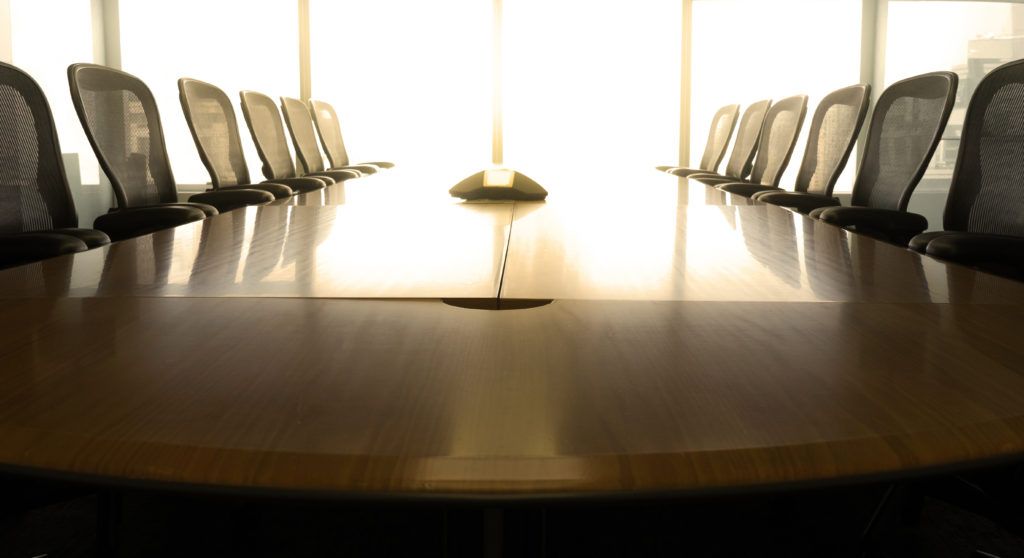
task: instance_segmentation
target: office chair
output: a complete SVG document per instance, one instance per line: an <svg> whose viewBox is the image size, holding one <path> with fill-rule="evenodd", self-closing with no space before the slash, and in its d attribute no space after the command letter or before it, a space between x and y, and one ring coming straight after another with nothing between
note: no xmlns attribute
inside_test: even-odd
<svg viewBox="0 0 1024 558"><path fill-rule="evenodd" d="M289 150L279 110L271 98L258 92L242 91L240 95L243 115L262 162L262 170L265 178L275 182L299 178ZM357 171L331 171L306 174L302 178L318 180L324 186L361 176Z"/></svg>
<svg viewBox="0 0 1024 558"><path fill-rule="evenodd" d="M769 190L753 194L752 199L786 207L805 213L819 207L839 205L839 201L831 196L834 186L845 166L856 142L865 119L870 99L870 85L862 84L840 89L826 95L819 104L813 116L805 152L799 170L793 191Z"/></svg>
<svg viewBox="0 0 1024 558"><path fill-rule="evenodd" d="M42 90L32 77L15 66L0 63L0 153L3 163L0 167L0 268L12 266L109 244L110 240L103 232L78 227L78 219L65 173L59 144L50 107Z"/></svg>
<svg viewBox="0 0 1024 558"><path fill-rule="evenodd" d="M340 171L351 172L361 176L377 173L378 168L369 165L351 166L327 169L320 151L314 127L313 119L306 104L297 98L281 97L281 110L296 152L300 166L307 173L331 173Z"/></svg>
<svg viewBox="0 0 1024 558"><path fill-rule="evenodd" d="M951 72L935 72L921 75L898 81L884 90L877 101L864 146L864 155L852 190L851 207L824 207L812 210L809 215L813 218L882 240L906 246L910 238L924 231L929 225L924 217L906 211L913 191L923 176L942 135L956 99L958 76Z"/></svg>
<svg viewBox="0 0 1024 558"><path fill-rule="evenodd" d="M944 231L922 233L912 238L908 245L914 250L945 260L1024 280L1024 191L1021 179L1024 172L1024 59L1002 65L993 70L980 81L968 105L961 137L961 143L943 218Z"/></svg>
<svg viewBox="0 0 1024 558"><path fill-rule="evenodd" d="M348 156L344 143L339 120L333 106L323 101L311 100L308 105L322 145L332 168L351 168L369 167L375 170L388 169L395 167L394 163L383 161L368 162L351 165Z"/></svg>
<svg viewBox="0 0 1024 558"><path fill-rule="evenodd" d="M799 95L784 99L773 105L766 114L759 142L757 155L748 181L719 183L715 186L732 194L748 197L759 191L776 189L790 160L806 114L807 96Z"/></svg>
<svg viewBox="0 0 1024 558"><path fill-rule="evenodd" d="M714 116L712 121L704 151L698 168L692 168L669 166L658 166L658 170L669 172L675 175L684 177L691 174L704 173L717 173L735 129L739 110L739 105L734 104L721 107Z"/></svg>
<svg viewBox="0 0 1024 558"><path fill-rule="evenodd" d="M72 100L87 137L105 173L110 180L117 200L117 210L97 218L94 226L115 238L126 238L190 222L248 205L268 203L275 199L269 193L252 190L238 190L200 193L190 196L188 203L180 203L167 154L157 106L150 90L141 80L125 72L94 64L73 64L68 69ZM130 223L108 217L123 210L143 207L159 208L160 217L151 221Z"/></svg>
<svg viewBox="0 0 1024 558"><path fill-rule="evenodd" d="M253 189L269 192L276 199L286 198L294 194L295 190L285 184L275 183L251 184L249 173L242 146L235 114L228 97L222 90L211 84L190 78L181 78L178 82L180 100L185 117L200 156L211 177L213 190Z"/></svg>
<svg viewBox="0 0 1024 558"><path fill-rule="evenodd" d="M743 181L749 176L759 141L765 116L771 105L771 100L763 100L751 104L744 112L740 120L734 145L724 174L710 173L681 174L675 170L666 171L677 176L685 176L708 185L712 185L728 182Z"/></svg>

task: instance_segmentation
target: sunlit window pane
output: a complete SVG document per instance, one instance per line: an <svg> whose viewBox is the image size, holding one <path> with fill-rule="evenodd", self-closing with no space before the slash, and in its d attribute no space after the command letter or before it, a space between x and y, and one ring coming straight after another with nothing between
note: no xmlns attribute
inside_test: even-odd
<svg viewBox="0 0 1024 558"><path fill-rule="evenodd" d="M955 163L967 105L973 92L984 75L1002 63L1024 57L1024 5L1000 2L959 1L891 1L888 7L888 24L885 65L886 84L917 74L941 70L954 70L960 77L957 101L940 145L923 180L917 188L911 202L910 210L921 213L928 217L932 228L939 228L941 216Z"/></svg>
<svg viewBox="0 0 1024 558"><path fill-rule="evenodd" d="M651 169L654 165L675 162L678 157L682 10L680 1L598 2L583 0L505 0L504 5L504 89L505 163L540 180L555 173L582 172L589 168L605 174L619 172L626 176ZM587 185L614 184L615 180L590 181Z"/></svg>
<svg viewBox="0 0 1024 558"><path fill-rule="evenodd" d="M419 0L375 0L340 2L333 0L312 0L311 8L312 97L332 103L338 112L350 157L355 161L386 160L420 168L430 167L436 177L438 172L448 173L454 181L487 166L491 157L491 2L487 0L446 0L438 3Z"/></svg>
<svg viewBox="0 0 1024 558"><path fill-rule="evenodd" d="M213 83L229 94L235 105L252 180L261 180L260 163L237 104L238 92L243 89L257 90L273 96L299 96L298 57L298 9L295 2L278 0L176 0L172 2L155 2L151 0L120 0L122 56L123 69L143 79L153 91L159 106L174 174L179 184L206 184L211 179L200 160L183 116L178 96L177 81L180 77L190 77Z"/></svg>
<svg viewBox="0 0 1024 558"><path fill-rule="evenodd" d="M702 153L713 114L722 105L740 102L742 111L752 101L767 98L778 99L797 94L809 95L808 117L782 184L785 188L791 188L802 158L811 116L819 101L830 91L860 82L860 53L862 2L858 0L693 0L693 53L691 139L691 161L696 163ZM836 186L836 192L849 191L856 168L855 154Z"/></svg>
<svg viewBox="0 0 1024 558"><path fill-rule="evenodd" d="M66 69L71 63L93 61L93 44L90 0L63 0L58 3L35 0L10 0L11 20L11 36L13 63L30 74L39 83L47 97L56 122L56 126L63 153L78 153L82 183L87 184L99 184L99 168L73 108L70 96ZM55 17L55 10L60 10L60 17Z"/></svg>

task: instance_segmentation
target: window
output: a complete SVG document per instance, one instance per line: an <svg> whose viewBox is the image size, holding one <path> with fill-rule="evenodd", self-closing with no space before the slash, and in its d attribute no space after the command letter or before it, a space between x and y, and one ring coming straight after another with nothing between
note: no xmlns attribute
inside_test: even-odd
<svg viewBox="0 0 1024 558"><path fill-rule="evenodd" d="M39 83L47 97L54 117L62 151L66 154L75 154L78 158L78 168L83 184L99 184L99 167L73 107L67 77L67 67L72 63L93 61L93 46L91 4L90 0L67 0L60 3L61 17L54 17L54 3L35 0L10 0L12 63L27 72ZM73 182L75 169L69 166L68 171Z"/></svg>
<svg viewBox="0 0 1024 558"><path fill-rule="evenodd" d="M350 156L355 161L388 160L412 167L432 169L431 175L454 182L487 166L491 159L491 73L492 17L490 0L449 0L431 3L420 0L382 0L351 2L311 0L312 97L331 103L337 110Z"/></svg>
<svg viewBox="0 0 1024 558"><path fill-rule="evenodd" d="M742 111L753 101L766 98L776 100L796 94L808 94L808 115L789 166L782 182L782 187L791 188L802 158L812 115L819 101L831 91L860 82L860 54L862 1L855 0L693 0L691 136L691 161L697 161L704 147L712 117L720 106L740 102ZM856 168L856 157L854 153L836 187L836 192L849 191Z"/></svg>
<svg viewBox="0 0 1024 558"><path fill-rule="evenodd" d="M584 180L558 180L563 187L613 184L615 172L627 180L637 172L678 160L682 13L682 2L596 2L585 0L511 0L504 2L504 153L506 163L545 184L545 177L557 173L573 173ZM599 172L602 180L586 181L587 169Z"/></svg>
<svg viewBox="0 0 1024 558"><path fill-rule="evenodd" d="M256 90L272 96L299 96L298 9L295 2L275 0L177 0L173 2L153 2L149 0L120 0L120 25L123 69L139 77L151 88L158 103L175 178L179 184L206 184L211 180L200 159L184 118L178 97L177 80L182 77L190 77L209 82L223 89L234 102L252 181L263 180L259 160L238 106L238 92L243 89Z"/></svg>
<svg viewBox="0 0 1024 558"><path fill-rule="evenodd" d="M909 210L925 214L933 228L938 227L957 156L959 141L968 102L982 77L1002 63L1024 57L1024 5L1001 2L961 1L891 1L888 6L887 34L885 64L885 83L890 84L901 79L923 73L942 70L954 70L960 78L957 100L942 140L924 178L915 191Z"/></svg>

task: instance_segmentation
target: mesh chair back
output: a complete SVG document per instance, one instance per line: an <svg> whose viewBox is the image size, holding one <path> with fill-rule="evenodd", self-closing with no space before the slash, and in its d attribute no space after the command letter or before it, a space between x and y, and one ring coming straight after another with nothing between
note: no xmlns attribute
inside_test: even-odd
<svg viewBox="0 0 1024 558"><path fill-rule="evenodd" d="M967 109L958 157L944 216L944 225L947 230L953 230L1019 236L1024 236L1024 114L1024 59L997 67L980 81Z"/></svg>
<svg viewBox="0 0 1024 558"><path fill-rule="evenodd" d="M853 187L852 205L857 206L903 211L907 208L912 192L923 176L940 139L955 102L958 78L953 72L936 72L908 78L892 84L882 92L875 106L864 148L862 162Z"/></svg>
<svg viewBox="0 0 1024 558"><path fill-rule="evenodd" d="M699 168L711 172L716 172L724 156L730 140L734 131L739 110L739 106L734 104L725 106L719 109L713 117L708 139L701 160Z"/></svg>
<svg viewBox="0 0 1024 558"><path fill-rule="evenodd" d="M107 67L90 64L74 64L68 68L72 99L82 125L102 168L112 184L119 208L162 203L177 203L177 194L168 158L156 103L150 90L141 80L127 73Z"/></svg>
<svg viewBox="0 0 1024 558"><path fill-rule="evenodd" d="M277 106L271 98L260 93L244 90L240 95L243 114L262 162L264 175L267 179L290 178L296 176L295 166L288 148L288 142Z"/></svg>
<svg viewBox="0 0 1024 558"><path fill-rule="evenodd" d="M812 118L807 144L795 184L795 191L831 196L833 188L846 164L858 137L866 115L870 97L870 85L860 84L837 90L825 96L819 104Z"/></svg>
<svg viewBox="0 0 1024 558"><path fill-rule="evenodd" d="M180 99L185 118L197 147L200 157L208 171L214 188L250 184L250 177L244 154L235 113L229 98L224 91L211 84L190 78L183 78L178 81Z"/></svg>
<svg viewBox="0 0 1024 558"><path fill-rule="evenodd" d="M298 99L281 97L281 106L298 158L306 173L320 172L325 170L324 162L319 149L311 115L305 103Z"/></svg>
<svg viewBox="0 0 1024 558"><path fill-rule="evenodd" d="M11 233L69 227L77 227L77 218L60 154L60 148L50 108L40 87L28 74L11 65L0 63L0 233Z"/></svg>
<svg viewBox="0 0 1024 558"><path fill-rule="evenodd" d="M344 143L339 120L333 106L326 102L311 100L310 105L316 127L332 168L339 168L349 165L350 161Z"/></svg>
<svg viewBox="0 0 1024 558"><path fill-rule="evenodd" d="M750 177L750 182L763 185L777 187L788 164L801 129L806 112L807 96L800 95L786 98L773 105L766 113L758 146L758 151Z"/></svg>
<svg viewBox="0 0 1024 558"><path fill-rule="evenodd" d="M730 177L745 178L750 174L752 165L760 137L765 117L771 105L771 100L763 100L751 104L744 112L738 127L737 137L726 168L725 175Z"/></svg>

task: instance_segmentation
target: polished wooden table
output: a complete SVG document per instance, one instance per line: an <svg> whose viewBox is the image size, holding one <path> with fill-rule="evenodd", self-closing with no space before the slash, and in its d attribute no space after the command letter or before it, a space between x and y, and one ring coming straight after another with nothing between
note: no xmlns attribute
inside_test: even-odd
<svg viewBox="0 0 1024 558"><path fill-rule="evenodd" d="M772 207L756 205L656 173L638 178L627 199L597 200L576 184L544 182L553 193L547 203L462 204L446 198L445 188L396 170L281 205L246 209L101 249L0 272L0 471L111 484L345 497L508 499L688 494L897 478L1018 459L1024 456L1024 346L1019 341L1024 285L937 261ZM529 310L489 311L454 307L441 300L554 300Z"/></svg>

